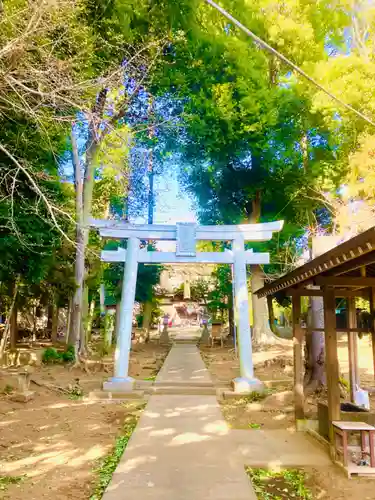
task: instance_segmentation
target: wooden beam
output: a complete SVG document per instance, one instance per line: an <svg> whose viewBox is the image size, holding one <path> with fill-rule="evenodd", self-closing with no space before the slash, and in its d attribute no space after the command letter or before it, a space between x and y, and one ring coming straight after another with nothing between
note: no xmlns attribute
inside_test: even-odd
<svg viewBox="0 0 375 500"><path fill-rule="evenodd" d="M362 266L370 265L375 263L375 253L371 252L372 253L365 254L350 261L345 263L337 268L333 273L336 276L338 276L346 273L364 267Z"/></svg>
<svg viewBox="0 0 375 500"><path fill-rule="evenodd" d="M301 298L295 295L292 299L292 311L293 333L293 343L294 365L294 394L295 416L296 421L306 418L304 409L305 405L304 389L303 384L304 376L303 353L303 346L304 332L301 326Z"/></svg>
<svg viewBox="0 0 375 500"><path fill-rule="evenodd" d="M335 329L337 333L372 333L372 329L370 332L367 328L345 328L339 327ZM317 328L313 327L309 326L311 327L305 327L302 329L309 331L320 331L324 332L326 328Z"/></svg>
<svg viewBox="0 0 375 500"><path fill-rule="evenodd" d="M375 286L375 278L365 277L352 277L348 276L342 277L333 277L317 276L314 280L316 284L321 286L354 287L370 287Z"/></svg>
<svg viewBox="0 0 375 500"><path fill-rule="evenodd" d="M334 290L327 287L324 291L324 312L325 334L325 361L327 385L328 412L329 426L329 432L331 447L334 447L334 438L332 426L332 421L341 420L340 409L339 367L338 361L337 344L336 318L335 312L336 306Z"/></svg>
<svg viewBox="0 0 375 500"><path fill-rule="evenodd" d="M369 298L369 291L365 289L359 290L351 290L341 289L335 288L335 296L339 298L348 297L358 297ZM302 297L303 296L323 296L323 291L316 289L297 288L293 289L286 289L286 295L290 296L294 296L294 295Z"/></svg>
<svg viewBox="0 0 375 500"><path fill-rule="evenodd" d="M351 401L354 402L356 386L359 382L358 375L358 357L357 340L358 338L356 332L354 335L349 333L357 329L357 322L356 313L355 298L352 297L347 300L348 325L349 329L348 336L348 349L349 365L349 369L350 391Z"/></svg>
<svg viewBox="0 0 375 500"><path fill-rule="evenodd" d="M373 367L374 379L375 377L375 288L374 286L371 290L370 297L370 311L372 315L372 331L373 329L372 338L372 343L373 363Z"/></svg>

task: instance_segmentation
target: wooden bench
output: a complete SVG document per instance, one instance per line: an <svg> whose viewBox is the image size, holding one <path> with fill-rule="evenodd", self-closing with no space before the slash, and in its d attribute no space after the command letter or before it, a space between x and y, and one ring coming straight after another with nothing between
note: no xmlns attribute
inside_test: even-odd
<svg viewBox="0 0 375 500"><path fill-rule="evenodd" d="M349 448L348 443L349 434L360 433L360 449L362 456L362 458L367 455L370 459L370 467L375 468L375 456L374 445L375 427L363 422L337 421L332 422L334 436L335 454L335 460L339 461L338 458L342 456L342 464L347 468L350 474L354 470L353 465L356 470L360 467L365 474L367 467L354 464L349 464L348 455Z"/></svg>

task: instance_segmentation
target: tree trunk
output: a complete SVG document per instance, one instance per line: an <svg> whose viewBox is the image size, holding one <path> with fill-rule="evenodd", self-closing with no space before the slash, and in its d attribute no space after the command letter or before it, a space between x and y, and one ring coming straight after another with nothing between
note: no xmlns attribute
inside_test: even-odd
<svg viewBox="0 0 375 500"><path fill-rule="evenodd" d="M116 340L118 339L120 322L120 321L121 301L119 299L119 301L116 305L116 309L115 328L115 334Z"/></svg>
<svg viewBox="0 0 375 500"><path fill-rule="evenodd" d="M71 318L69 330L68 344L75 346L76 359L78 359L79 344L83 297L83 287L85 267L85 237L83 229L83 208L82 181L81 168L78 150L73 130L71 134L72 150L72 160L74 168L75 186L75 193L76 197L75 201L76 217L76 251L75 274L76 287L72 302Z"/></svg>
<svg viewBox="0 0 375 500"><path fill-rule="evenodd" d="M324 346L324 333L320 331L306 331L305 356L305 374L304 381L305 393L308 394L316 391L320 387L325 384L325 368L324 363L325 359ZM317 328L324 328L324 306L322 297L311 297L307 320L307 324Z"/></svg>
<svg viewBox="0 0 375 500"><path fill-rule="evenodd" d="M77 235L77 245L75 271L75 275L77 288L74 297L73 304L72 333L70 333L70 343L75 344L76 354L78 354L78 350L83 353L86 351L86 346L85 335L83 335L81 325L83 318L82 316L84 303L85 258L86 248L88 243L90 219L91 215L95 170L95 159L99 142L99 124L102 117L108 91L107 89L102 89L99 94L90 119L88 136L86 144L86 157L84 178L82 183L81 169L77 145L73 130L71 135L72 147L72 157L75 175L76 201Z"/></svg>
<svg viewBox="0 0 375 500"><path fill-rule="evenodd" d="M306 394L314 392L325 384L325 352L324 333L320 331L312 331L306 333L305 353L305 368L304 385ZM322 297L310 297L308 314L307 319L307 325L317 328L324 328L324 306ZM312 251L311 255L313 259L333 248L336 244L339 238L338 236L324 236L312 238Z"/></svg>
<svg viewBox="0 0 375 500"><path fill-rule="evenodd" d="M14 311L17 311L16 301L18 293L19 278L18 276L13 289L13 295L11 305L7 317L4 329L3 336L0 343L0 361L3 357L11 329L12 318L17 326L17 312L14 315Z"/></svg>
<svg viewBox="0 0 375 500"><path fill-rule="evenodd" d="M93 320L94 316L95 306L95 300L92 299L90 303L87 324L86 334L87 338L87 342L89 342L91 337L92 327Z"/></svg>
<svg viewBox="0 0 375 500"><path fill-rule="evenodd" d="M69 299L66 316L66 322L65 339L65 343L68 344L69 340L69 332L71 331L71 327L72 309L73 297L70 297Z"/></svg>
<svg viewBox="0 0 375 500"><path fill-rule="evenodd" d="M147 301L144 305L143 312L143 316L142 327L145 331L146 335L145 340L147 343L149 340L150 332L152 317L153 304L151 301Z"/></svg>
<svg viewBox="0 0 375 500"><path fill-rule="evenodd" d="M18 337L18 320L17 322L18 314L18 308L16 304L15 304L13 308L10 320L10 345L11 349L15 349L17 345Z"/></svg>
<svg viewBox="0 0 375 500"><path fill-rule="evenodd" d="M234 337L234 333L235 323L234 319L233 302L233 298L231 295L228 299L228 311L229 331L229 335L232 337Z"/></svg>
<svg viewBox="0 0 375 500"><path fill-rule="evenodd" d="M264 286L264 275L260 265L250 265L251 275L252 308L253 310L253 324L252 339L255 344L274 344L278 339L273 333L270 327L268 306L266 297L259 298L255 292ZM252 202L252 208L249 222L254 224L259 222L261 211L261 194L259 190Z"/></svg>
<svg viewBox="0 0 375 500"><path fill-rule="evenodd" d="M108 352L112 344L113 340L113 334L115 326L115 318L113 312L109 310L107 310L105 316L104 340L104 347L106 352Z"/></svg>
<svg viewBox="0 0 375 500"><path fill-rule="evenodd" d="M53 344L57 344L58 338L58 329L59 315L60 309L55 305L53 308L52 322L51 329L51 340Z"/></svg>
<svg viewBox="0 0 375 500"><path fill-rule="evenodd" d="M82 301L82 310L80 328L79 350L79 354L83 356L87 355L87 327L89 316L88 292L87 286L84 286Z"/></svg>
<svg viewBox="0 0 375 500"><path fill-rule="evenodd" d="M269 315L269 324L272 331L275 335L277 332L276 333L275 323L275 317L273 307L273 301L272 296L267 296L267 304Z"/></svg>
<svg viewBox="0 0 375 500"><path fill-rule="evenodd" d="M47 310L47 322L46 329L49 335L52 331L52 326L54 310L54 306L53 304L49 304Z"/></svg>

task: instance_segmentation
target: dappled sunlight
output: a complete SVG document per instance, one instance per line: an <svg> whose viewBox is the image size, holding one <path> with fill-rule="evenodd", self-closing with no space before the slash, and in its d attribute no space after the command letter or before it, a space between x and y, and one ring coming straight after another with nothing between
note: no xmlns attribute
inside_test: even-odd
<svg viewBox="0 0 375 500"><path fill-rule="evenodd" d="M207 424L203 427L203 431L212 434L216 434L222 436L222 435L226 435L229 433L229 429L225 421L221 420L218 420Z"/></svg>
<svg viewBox="0 0 375 500"><path fill-rule="evenodd" d="M79 466L88 461L91 461L96 460L100 458L105 455L106 449L102 446L98 445L94 445L96 446L91 447L88 451L79 457L76 458L70 461L68 464L69 467L75 467Z"/></svg>
<svg viewBox="0 0 375 500"><path fill-rule="evenodd" d="M145 410L144 415L146 416L144 417L155 419L160 417L160 413L152 412Z"/></svg>
<svg viewBox="0 0 375 500"><path fill-rule="evenodd" d="M157 456L153 455L143 455L138 457L122 461L119 465L117 471L119 473L124 473L126 474L139 467L142 465L155 462L157 460Z"/></svg>
<svg viewBox="0 0 375 500"><path fill-rule="evenodd" d="M279 421L284 420L286 419L286 415L284 414L280 414L276 415L272 418L275 418L273 419Z"/></svg>
<svg viewBox="0 0 375 500"><path fill-rule="evenodd" d="M166 429L154 430L150 431L149 436L152 437L164 436L168 436L172 435L176 433L176 430L172 428L164 428Z"/></svg>
<svg viewBox="0 0 375 500"><path fill-rule="evenodd" d="M185 432L187 433L180 434L172 439L167 445L168 446L179 446L183 445L196 443L209 440L213 438L212 437L207 435L204 435L192 432Z"/></svg>

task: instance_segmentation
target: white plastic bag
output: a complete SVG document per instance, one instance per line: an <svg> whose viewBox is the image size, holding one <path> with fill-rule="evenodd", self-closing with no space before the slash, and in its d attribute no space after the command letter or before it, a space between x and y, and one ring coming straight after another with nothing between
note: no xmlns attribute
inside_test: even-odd
<svg viewBox="0 0 375 500"><path fill-rule="evenodd" d="M354 395L354 401L357 406L362 407L368 410L370 409L369 392L362 389L357 385L356 384L356 389Z"/></svg>

